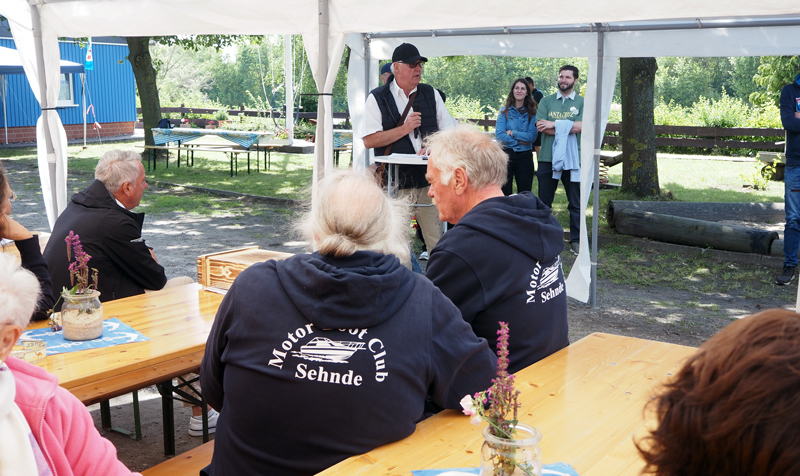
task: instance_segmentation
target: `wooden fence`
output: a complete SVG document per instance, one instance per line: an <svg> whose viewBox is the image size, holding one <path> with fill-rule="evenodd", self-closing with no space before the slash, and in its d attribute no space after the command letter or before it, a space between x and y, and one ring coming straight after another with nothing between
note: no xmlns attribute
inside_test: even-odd
<svg viewBox="0 0 800 476"><path fill-rule="evenodd" d="M785 129L761 128L733 128L655 125L656 146L666 146L709 149L717 147L734 148L745 148L761 150L784 150ZM603 141L603 145L616 145L620 144L619 134L621 130L621 123L608 123ZM483 127L485 131L495 127L496 120L487 115L482 119L468 119L468 121ZM727 139L734 137L765 137L778 139L773 141L763 141L732 139ZM691 137L658 137L663 135L686 136Z"/></svg>
<svg viewBox="0 0 800 476"><path fill-rule="evenodd" d="M760 150L784 150L784 130L767 128L731 128L655 125L656 147L665 146L706 149L717 148L744 148ZM279 118L283 116L281 111L248 110L243 107L227 110L229 116L233 118L241 115L251 117L268 117ZM187 107L183 105L179 107L161 107L162 113L178 113L183 117L188 114L214 114L218 109ZM608 123L602 144L607 145L620 145L621 123ZM496 121L486 114L483 119L465 119L487 131L495 127ZM350 129L349 112L332 114L335 119L345 119L344 127ZM317 112L301 112L295 115L301 118L316 120ZM211 120L206 119L192 118L190 122L202 128ZM769 141L742 140L741 137L763 137L776 139ZM662 137L667 135L684 137ZM141 114L141 109L137 109L137 113Z"/></svg>

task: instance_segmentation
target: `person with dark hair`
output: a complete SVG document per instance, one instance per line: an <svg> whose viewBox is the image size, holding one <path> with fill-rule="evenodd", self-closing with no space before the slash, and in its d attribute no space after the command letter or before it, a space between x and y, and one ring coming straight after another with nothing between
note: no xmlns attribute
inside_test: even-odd
<svg viewBox="0 0 800 476"><path fill-rule="evenodd" d="M429 394L437 405L456 410L462 397L489 387L497 362L485 339L477 338L452 302L426 278L405 268L411 258L408 243L409 203L390 199L369 173L351 170L329 173L318 183L317 195L307 216L298 227L312 244L314 252L250 266L237 277L220 306L209 335L201 368L202 391L210 405L220 410L212 462L201 474L295 476L315 474L349 457L401 439L413 433Z"/></svg>
<svg viewBox="0 0 800 476"><path fill-rule="evenodd" d="M651 434L635 444L647 465L644 473L662 476L771 476L800 474L800 315L785 309L770 309L734 322L704 343L651 403L657 415L658 425Z"/></svg>
<svg viewBox="0 0 800 476"><path fill-rule="evenodd" d="M386 63L381 67L380 72L380 76L381 80L384 85L388 83L392 74L391 68L392 64L392 63Z"/></svg>
<svg viewBox="0 0 800 476"><path fill-rule="evenodd" d="M775 283L779 285L787 285L794 281L798 262L798 250L800 246L800 74L798 74L791 83L782 88L780 98L780 114L783 127L786 131L786 143L785 150L786 162L784 182L785 186L785 208L784 255L783 270L781 275L777 277Z"/></svg>
<svg viewBox="0 0 800 476"><path fill-rule="evenodd" d="M564 65L559 69L558 84L558 92L543 98L538 107L536 121L536 127L542 137L540 154L538 158L539 169L537 173L539 197L548 207L552 206L559 180L562 182L567 196L570 219L570 249L576 256L580 249L580 135L582 128L582 117L585 99L576 93L575 88L579 75L578 69L571 65Z"/></svg>
<svg viewBox="0 0 800 476"><path fill-rule="evenodd" d="M535 86L534 80L530 77L526 77L525 79L528 83L530 87L531 91L531 95L537 107L541 101L544 95L542 91L538 90ZM539 156L541 148L541 143L542 135L538 134L533 144L533 148L536 153L537 161Z"/></svg>
<svg viewBox="0 0 800 476"><path fill-rule="evenodd" d="M16 194L12 191L5 168L0 164L0 239L5 239L13 241L19 253L22 267L30 271L37 277L41 291L40 298L32 316L33 320L42 320L48 318L48 311L53 307L55 300L52 290L51 280L48 270L47 262L42 255L38 235L34 235L11 217L12 203L16 198Z"/></svg>
<svg viewBox="0 0 800 476"><path fill-rule="evenodd" d="M513 82L504 106L500 110L496 123L496 130L495 134L497 141L503 145L504 152L508 155L507 179L502 188L504 196L512 195L513 183L515 179L518 193L531 191L535 169L532 154L532 145L538 134L535 123L536 107L525 79L519 78Z"/></svg>

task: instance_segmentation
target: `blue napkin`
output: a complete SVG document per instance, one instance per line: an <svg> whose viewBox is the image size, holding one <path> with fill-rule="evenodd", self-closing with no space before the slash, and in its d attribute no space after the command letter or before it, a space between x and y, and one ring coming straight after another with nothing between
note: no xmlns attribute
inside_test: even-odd
<svg viewBox="0 0 800 476"><path fill-rule="evenodd" d="M96 339L87 341L72 341L66 340L63 336L63 331L54 332L48 327L26 331L22 334L21 338L26 339L40 339L45 341L47 345L46 351L47 355L52 355L56 354L110 346L134 342L147 341L151 339L127 325L123 323L117 318L111 318L103 321L103 332L102 336Z"/></svg>

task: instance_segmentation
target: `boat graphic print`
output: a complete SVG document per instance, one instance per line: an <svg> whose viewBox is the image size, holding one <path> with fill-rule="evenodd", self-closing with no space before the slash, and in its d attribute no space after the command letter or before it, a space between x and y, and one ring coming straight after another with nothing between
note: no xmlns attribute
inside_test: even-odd
<svg viewBox="0 0 800 476"><path fill-rule="evenodd" d="M294 351L291 355L307 360L312 361L338 363L347 363L347 361L356 351L364 349L365 343L361 342L343 341L336 341L323 337L316 337L306 344L300 347L300 352Z"/></svg>
<svg viewBox="0 0 800 476"><path fill-rule="evenodd" d="M559 271L561 267L561 260L560 255L555 264L549 267L545 268L542 274L538 287L539 289L543 289L548 288L552 285L558 280L559 276Z"/></svg>

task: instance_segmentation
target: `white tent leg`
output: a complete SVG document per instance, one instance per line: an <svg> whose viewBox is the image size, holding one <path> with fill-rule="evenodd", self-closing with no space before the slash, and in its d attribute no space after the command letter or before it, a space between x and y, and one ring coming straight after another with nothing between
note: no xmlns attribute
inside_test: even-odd
<svg viewBox="0 0 800 476"><path fill-rule="evenodd" d="M48 101L47 94L47 79L46 74L42 38L42 30L38 7L34 5L30 7L33 29L33 33L39 80L40 100L42 112L41 118L45 143L45 150L47 158L50 183L50 187L52 208L57 216L58 212L58 202L56 180L56 160L50 128L49 117L54 111Z"/></svg>
<svg viewBox="0 0 800 476"><path fill-rule="evenodd" d="M601 120L603 99L604 41L604 34L602 30L602 24L597 24L598 30L597 37L597 57L596 78L597 88L595 112L596 116L594 124L595 130L595 137L593 183L593 206L591 252L590 295L590 301L592 309L597 309L597 260L599 201L599 185L600 151L602 146L603 136L603 121Z"/></svg>
<svg viewBox="0 0 800 476"><path fill-rule="evenodd" d="M320 179L324 177L326 171L326 149L328 145L326 142L326 125L328 113L326 109L324 97L325 93L324 88L327 81L328 63L328 4L327 0L318 0L319 17L318 30L318 65L319 77L317 83L323 89L318 97L318 106L317 123L315 139L315 160L313 173L312 196L312 203L315 202L317 186Z"/></svg>
<svg viewBox="0 0 800 476"><path fill-rule="evenodd" d="M7 112L7 98L6 94L7 84L7 76L3 75L2 78L2 90L3 112L4 121L5 137L5 144L7 145L9 144L8 135Z"/></svg>
<svg viewBox="0 0 800 476"><path fill-rule="evenodd" d="M86 86L85 73L81 73L82 96L83 122L83 148L85 149L87 146L87 117L86 94Z"/></svg>
<svg viewBox="0 0 800 476"><path fill-rule="evenodd" d="M284 46L285 94L285 124L288 131L288 145L293 145L294 121L294 101L293 78L293 62L292 39L292 35L284 35Z"/></svg>

